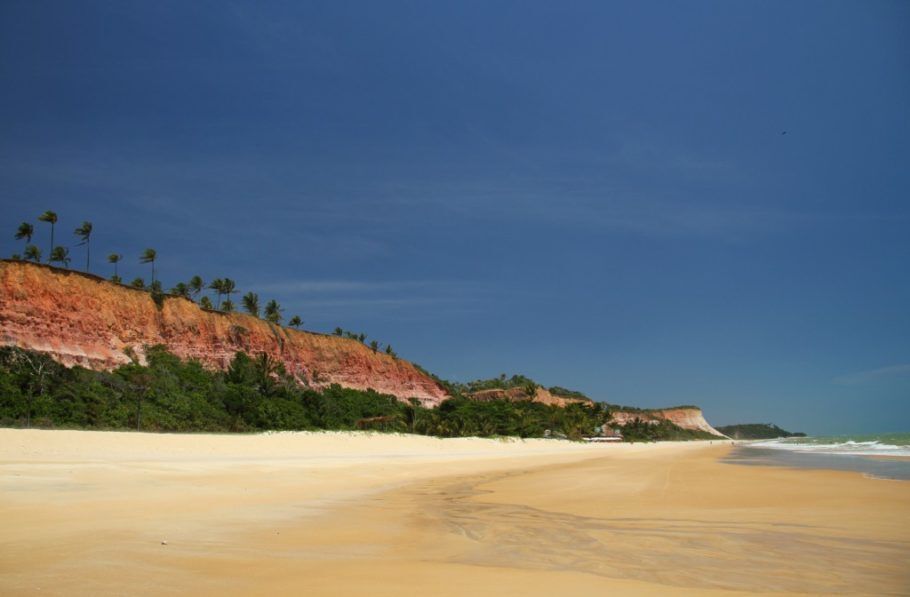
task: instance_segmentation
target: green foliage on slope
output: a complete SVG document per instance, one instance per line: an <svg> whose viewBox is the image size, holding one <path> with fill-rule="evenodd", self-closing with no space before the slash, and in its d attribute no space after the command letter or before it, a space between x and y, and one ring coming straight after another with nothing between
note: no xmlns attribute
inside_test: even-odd
<svg viewBox="0 0 910 597"><path fill-rule="evenodd" d="M734 439L769 439L791 437L804 437L806 433L796 432L790 432L770 423L765 424L760 423L758 424L741 424L717 427L718 431Z"/></svg>
<svg viewBox="0 0 910 597"><path fill-rule="evenodd" d="M326 429L343 430L365 429L408 432L445 437L472 436L501 436L544 437L547 430L573 439L592 434L610 415L603 405L575 405L565 408L527 402L492 401L480 402L456 396L434 409L423 408L416 400L406 403L371 390L359 391L334 385L320 390L302 387L285 372L283 365L264 354L252 356L237 352L227 372L207 371L196 361L183 361L159 346L147 349L145 367L134 362L110 372L93 371L79 367L65 368L45 355L13 348L0 348L0 425L26 426L183 432L194 431L237 431Z"/></svg>

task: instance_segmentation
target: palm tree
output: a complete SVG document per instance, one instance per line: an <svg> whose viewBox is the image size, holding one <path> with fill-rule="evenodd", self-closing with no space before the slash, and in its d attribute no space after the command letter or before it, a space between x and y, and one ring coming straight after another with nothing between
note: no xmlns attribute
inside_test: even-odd
<svg viewBox="0 0 910 597"><path fill-rule="evenodd" d="M27 245L24 252L24 259L37 262L41 262L41 251L37 246L33 245Z"/></svg>
<svg viewBox="0 0 910 597"><path fill-rule="evenodd" d="M337 336L342 336L343 334L343 329L339 327L336 327L333 333Z"/></svg>
<svg viewBox="0 0 910 597"><path fill-rule="evenodd" d="M54 247L49 258L49 262L52 263L56 262L63 263L64 267L68 267L70 260L68 248L60 246L56 246L58 247Z"/></svg>
<svg viewBox="0 0 910 597"><path fill-rule="evenodd" d="M140 257L140 263L150 263L152 267L152 282L154 282L156 278L155 269L155 261L157 256L157 252L153 249L147 248Z"/></svg>
<svg viewBox="0 0 910 597"><path fill-rule="evenodd" d="M289 321L289 325L295 328L299 328L303 323L302 319L298 316L300 315L294 315Z"/></svg>
<svg viewBox="0 0 910 597"><path fill-rule="evenodd" d="M114 268L114 272L112 280L119 282L120 278L118 274L118 269L117 265L123 256L120 254L114 253L109 254L107 259L109 263L113 264Z"/></svg>
<svg viewBox="0 0 910 597"><path fill-rule="evenodd" d="M379 344L377 340L372 340L370 343L370 348L375 352L373 353L378 352Z"/></svg>
<svg viewBox="0 0 910 597"><path fill-rule="evenodd" d="M53 253L54 243L54 233L55 225L58 220L58 217L56 213L52 211L46 211L38 217L38 221L49 223L51 224L51 253Z"/></svg>
<svg viewBox="0 0 910 597"><path fill-rule="evenodd" d="M208 296L204 296L200 299L199 303L200 307L204 309L211 310L213 309L213 306Z"/></svg>
<svg viewBox="0 0 910 597"><path fill-rule="evenodd" d="M130 283L130 287L131 286L138 289L145 289L145 284L143 278L139 277L137 277Z"/></svg>
<svg viewBox="0 0 910 597"><path fill-rule="evenodd" d="M189 299L189 287L184 282L179 282L171 289L170 294L181 297Z"/></svg>
<svg viewBox="0 0 910 597"><path fill-rule="evenodd" d="M229 298L221 304L220 310L226 313L229 313L233 312L235 307L233 302Z"/></svg>
<svg viewBox="0 0 910 597"><path fill-rule="evenodd" d="M200 276L196 275L191 278L188 284L189 289L193 296L194 297L198 296L206 286Z"/></svg>
<svg viewBox="0 0 910 597"><path fill-rule="evenodd" d="M86 245L86 252L87 258L86 267L86 271L90 271L90 239L93 227L91 222L84 221L81 226L74 230L74 234L81 238L79 245Z"/></svg>
<svg viewBox="0 0 910 597"><path fill-rule="evenodd" d="M217 296L217 300L215 304L221 304L221 297L223 293L224 284L224 280L220 278L217 278L210 283L209 288L215 291Z"/></svg>
<svg viewBox="0 0 910 597"><path fill-rule="evenodd" d="M272 298L266 305L264 311L267 320L273 323L279 323L282 318L281 312L282 310L276 300Z"/></svg>
<svg viewBox="0 0 910 597"><path fill-rule="evenodd" d="M242 297L243 306L245 310L250 314L256 317L259 317L259 300L258 295L252 292L249 292Z"/></svg>
<svg viewBox="0 0 910 597"><path fill-rule="evenodd" d="M15 235L16 240L20 240L25 239L26 243L26 250L31 240L34 233L34 228L32 224L27 222L22 222L19 226Z"/></svg>
<svg viewBox="0 0 910 597"><path fill-rule="evenodd" d="M232 308L229 310L233 310L233 304L231 300L231 294L236 291L236 287L235 283L232 279L226 278L223 281L223 285L222 289L223 293L227 295L227 302L230 303ZM229 309L223 309L227 311Z"/></svg>

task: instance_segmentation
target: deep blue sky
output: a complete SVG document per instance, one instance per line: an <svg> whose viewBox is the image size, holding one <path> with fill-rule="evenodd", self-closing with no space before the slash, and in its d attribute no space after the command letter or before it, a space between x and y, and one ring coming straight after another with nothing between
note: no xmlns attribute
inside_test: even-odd
<svg viewBox="0 0 910 597"><path fill-rule="evenodd" d="M22 248L12 237L17 224L51 208L60 213L59 237L80 254L70 233L84 218L95 223L94 252L127 254L124 276L149 275L136 256L146 246L158 249L160 274L167 286L199 272L205 279L227 276L303 317L308 329L364 331L445 378L463 380L516 372L584 391L599 400L648 406L696 402L715 424L763 420L816 433L910 430L910 2L603 2L168 2L3 0L0 7L0 194L3 255ZM35 241L46 251L48 231L42 224ZM108 275L109 267L98 258L94 270Z"/></svg>

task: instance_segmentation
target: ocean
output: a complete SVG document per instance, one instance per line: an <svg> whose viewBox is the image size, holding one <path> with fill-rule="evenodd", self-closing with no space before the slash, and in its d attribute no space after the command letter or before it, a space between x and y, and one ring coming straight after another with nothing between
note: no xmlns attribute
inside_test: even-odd
<svg viewBox="0 0 910 597"><path fill-rule="evenodd" d="M756 465L785 466L801 468L821 468L859 472L869 477L885 479L910 480L910 433L889 433L870 435L826 436L776 439L737 442L736 448L726 460L730 463Z"/></svg>

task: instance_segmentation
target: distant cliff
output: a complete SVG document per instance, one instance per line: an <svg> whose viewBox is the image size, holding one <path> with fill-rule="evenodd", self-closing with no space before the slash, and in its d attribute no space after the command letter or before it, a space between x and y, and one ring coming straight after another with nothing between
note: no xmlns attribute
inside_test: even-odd
<svg viewBox="0 0 910 597"><path fill-rule="evenodd" d="M693 406L684 406L661 409L639 409L627 407L611 406L612 418L611 423L618 425L624 425L638 419L644 422L652 422L656 423L662 420L668 421L684 429L703 431L724 438L724 433L714 428L706 421L700 408Z"/></svg>
<svg viewBox="0 0 910 597"><path fill-rule="evenodd" d="M555 394L543 387L537 386L532 395L527 388L517 387L501 389L496 388L477 391L469 394L469 397L475 400L485 401L501 399L508 400L514 402L525 401L536 402L550 405L565 406L574 403L590 403L591 399L583 398L571 397Z"/></svg>
<svg viewBox="0 0 910 597"><path fill-rule="evenodd" d="M166 296L159 307L148 292L113 283L93 275L25 262L0 261L0 345L13 346L46 353L67 366L78 365L95 369L112 369L129 362L131 351L142 363L144 347L160 344L182 359L196 359L211 369L224 369L238 350L252 354L264 352L281 361L289 373L302 382L318 388L335 383L354 389L372 389L404 399L415 398L428 405L436 405L448 396L440 384L408 362L373 350L356 340L288 329L245 314L206 311L188 299Z"/></svg>
<svg viewBox="0 0 910 597"><path fill-rule="evenodd" d="M733 439L770 439L792 437L805 437L805 433L797 432L790 432L770 423L765 424L741 424L718 427L717 429Z"/></svg>

